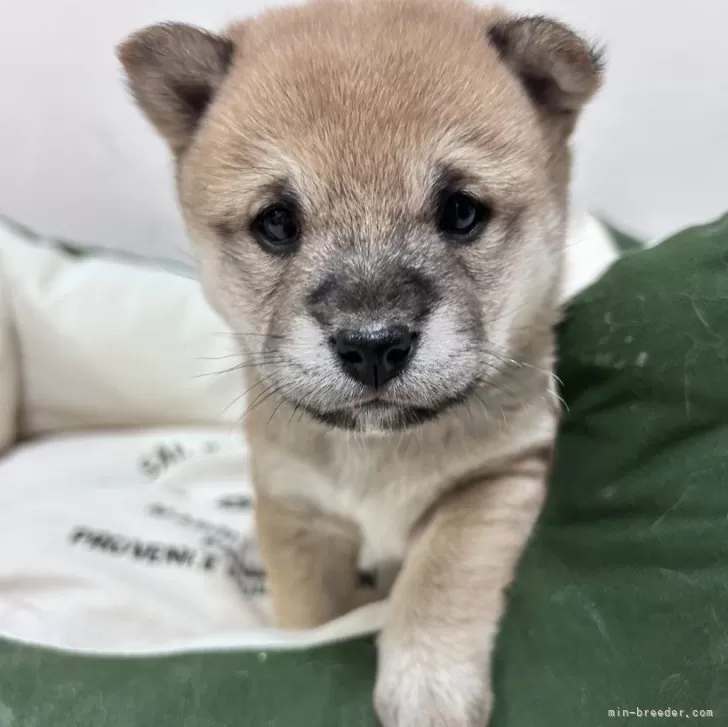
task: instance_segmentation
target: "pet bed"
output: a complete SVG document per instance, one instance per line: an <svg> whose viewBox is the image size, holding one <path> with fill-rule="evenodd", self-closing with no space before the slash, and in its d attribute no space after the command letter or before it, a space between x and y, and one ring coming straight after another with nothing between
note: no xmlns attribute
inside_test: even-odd
<svg viewBox="0 0 728 727"><path fill-rule="evenodd" d="M244 403L236 400L239 384L235 368L235 339L203 302L193 281L157 270L95 257L73 258L5 227L0 235L0 443L6 450L0 465L0 726L58 727L375 726L371 700L376 654L371 634L382 620L383 606L378 603L310 633L286 633L271 629L262 573L250 527L251 495L244 480L246 448L237 431ZM649 711L650 724L725 724L728 711L728 217L678 234L651 249L627 253L594 282L615 256L595 222L581 219L572 226L568 305L560 333L562 394L566 406L548 504L520 566L495 656L496 727L607 727Z"/></svg>

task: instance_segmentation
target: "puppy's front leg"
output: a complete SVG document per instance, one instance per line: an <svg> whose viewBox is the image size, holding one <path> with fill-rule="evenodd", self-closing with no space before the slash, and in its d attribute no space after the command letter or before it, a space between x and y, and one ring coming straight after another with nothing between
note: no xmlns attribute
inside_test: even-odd
<svg viewBox="0 0 728 727"><path fill-rule="evenodd" d="M449 493L435 508L414 537L402 571L394 587L388 620L379 642L379 669L375 694L375 706L384 727L485 727L491 711L490 663L493 644L504 608L505 592L544 499L548 454L544 452L524 459L500 475Z"/></svg>
<svg viewBox="0 0 728 727"><path fill-rule="evenodd" d="M258 496L256 504L256 522L258 539L272 597L277 625L283 628L302 629L315 627L351 610L356 604L357 564L359 542L354 531L346 525L306 509L297 508L264 496Z"/></svg>

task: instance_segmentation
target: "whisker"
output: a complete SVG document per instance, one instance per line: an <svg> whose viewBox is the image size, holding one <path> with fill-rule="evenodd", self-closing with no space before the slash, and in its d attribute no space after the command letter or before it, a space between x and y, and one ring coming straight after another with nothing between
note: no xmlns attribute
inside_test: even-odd
<svg viewBox="0 0 728 727"><path fill-rule="evenodd" d="M485 402L479 395L476 389L473 393L474 397L479 401L485 411L488 412L488 408Z"/></svg>
<svg viewBox="0 0 728 727"><path fill-rule="evenodd" d="M504 362L520 368L528 368L553 377L562 387L564 382L551 370L539 367L529 363L513 359L504 355L493 349L489 349L484 352Z"/></svg>
<svg viewBox="0 0 728 727"><path fill-rule="evenodd" d="M255 383L244 391L241 394L234 398L232 402L226 406L224 410L220 413L220 418L225 415L229 409L250 393L255 388L271 378L273 376L271 375L260 379Z"/></svg>
<svg viewBox="0 0 728 727"><path fill-rule="evenodd" d="M285 363L285 359L276 359L278 360L258 361L249 362L251 361L242 362L230 368L219 371L207 372L195 375L192 378L196 379L223 375L255 367L264 366L268 367L281 365Z"/></svg>
<svg viewBox="0 0 728 727"><path fill-rule="evenodd" d="M513 309L510 309L506 311L501 315L495 318L491 318L484 322L484 325L487 326L502 319L513 315L521 310L525 307L532 304L531 301L527 301Z"/></svg>
<svg viewBox="0 0 728 727"><path fill-rule="evenodd" d="M287 426L290 426L296 413L300 411L300 416L297 423L302 420L303 416L306 412L306 406L308 401L313 397L313 393L310 393L301 400L297 400L294 405L292 413Z"/></svg>
<svg viewBox="0 0 728 727"><path fill-rule="evenodd" d="M221 356L201 356L195 357L196 360L203 361L217 361L224 360L232 358L242 358L243 354L241 353L234 353Z"/></svg>
<svg viewBox="0 0 728 727"><path fill-rule="evenodd" d="M281 387L276 386L271 389L259 402L246 413L246 417L255 409L260 407L267 401L274 397L281 391Z"/></svg>
<svg viewBox="0 0 728 727"><path fill-rule="evenodd" d="M288 336L277 334L254 332L221 331L217 331L214 335L234 338L238 340L244 340L245 338L258 336L275 340L290 340Z"/></svg>
<svg viewBox="0 0 728 727"><path fill-rule="evenodd" d="M268 421L268 425L270 425L275 415L281 407L285 402L284 398L280 398L280 400L278 403L274 408Z"/></svg>
<svg viewBox="0 0 728 727"><path fill-rule="evenodd" d="M256 397L246 409L241 416L239 423L242 423L252 412L256 408L262 405L262 404L280 391L280 387L275 383L273 383Z"/></svg>
<svg viewBox="0 0 728 727"><path fill-rule="evenodd" d="M292 423L294 417L298 410L301 405L298 401L296 401L292 410L291 416L288 421L287 426L290 427Z"/></svg>
<svg viewBox="0 0 728 727"><path fill-rule="evenodd" d="M552 396L556 398L560 403L566 412L570 412L570 407L562 396L558 392L554 391L553 392L549 392Z"/></svg>
<svg viewBox="0 0 728 727"><path fill-rule="evenodd" d="M465 401L466 409L472 422L476 422L476 418L475 415L472 410L471 405L473 403L471 397L468 397Z"/></svg>

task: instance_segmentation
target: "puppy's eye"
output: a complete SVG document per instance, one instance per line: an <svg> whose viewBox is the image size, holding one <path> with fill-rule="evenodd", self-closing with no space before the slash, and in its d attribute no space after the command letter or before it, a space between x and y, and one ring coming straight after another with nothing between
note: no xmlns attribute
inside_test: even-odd
<svg viewBox="0 0 728 727"><path fill-rule="evenodd" d="M438 226L441 232L453 238L465 241L470 241L486 227L492 215L491 207L463 192L455 192L450 194L443 200L438 219Z"/></svg>
<svg viewBox="0 0 728 727"><path fill-rule="evenodd" d="M299 241L300 235L300 225L295 210L285 204L276 204L262 211L254 220L252 224L253 233L261 245L270 252L279 253L286 253L295 249Z"/></svg>

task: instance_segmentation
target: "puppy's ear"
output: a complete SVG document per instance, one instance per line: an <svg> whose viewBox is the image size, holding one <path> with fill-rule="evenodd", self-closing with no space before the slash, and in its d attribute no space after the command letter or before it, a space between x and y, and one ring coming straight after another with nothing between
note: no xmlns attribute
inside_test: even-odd
<svg viewBox="0 0 728 727"><path fill-rule="evenodd" d="M575 33L562 24L544 17L529 17L515 18L506 16L497 19L489 29L490 40L506 64L520 80L524 88L534 103L543 114L553 116L576 115L584 103L588 101L600 86L603 68L602 52L589 45Z"/></svg>
<svg viewBox="0 0 728 727"><path fill-rule="evenodd" d="M188 25L180 24L159 24L140 30L118 46L117 54L125 70L130 88L138 103L157 130L168 142L175 154L180 154L188 145L203 115L227 73L233 58L234 46L231 40Z"/></svg>

